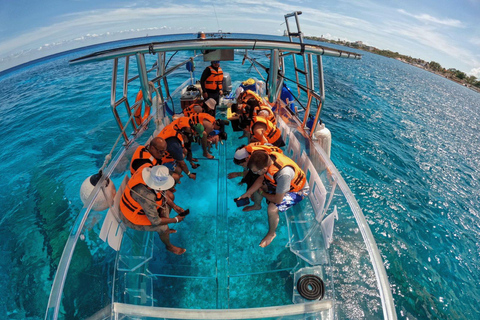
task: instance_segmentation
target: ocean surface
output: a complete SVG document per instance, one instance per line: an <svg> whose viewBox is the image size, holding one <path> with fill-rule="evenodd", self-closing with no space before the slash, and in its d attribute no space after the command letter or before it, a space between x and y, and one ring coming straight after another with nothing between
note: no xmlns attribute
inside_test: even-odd
<svg viewBox="0 0 480 320"><path fill-rule="evenodd" d="M326 99L322 113L322 120L332 132L332 159L356 197L369 223L385 263L399 319L480 319L480 313L480 145L480 94L438 76L395 60L363 52L363 60L355 61L324 57ZM0 76L0 110L1 154L0 171L4 177L0 182L0 236L0 319L43 319L53 276L67 236L82 205L79 198L80 185L86 177L98 171L118 135L118 129L109 106L111 62L69 66L68 61L96 50L119 45L115 43L71 52L31 64ZM257 75L254 70L240 73L241 58L234 62L223 62L222 69L231 73L233 82ZM204 66L199 64L197 78Z"/></svg>

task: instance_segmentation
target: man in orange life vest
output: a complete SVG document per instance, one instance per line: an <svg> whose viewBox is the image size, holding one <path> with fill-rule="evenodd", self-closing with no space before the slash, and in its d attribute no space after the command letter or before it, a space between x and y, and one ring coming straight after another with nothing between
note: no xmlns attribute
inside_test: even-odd
<svg viewBox="0 0 480 320"><path fill-rule="evenodd" d="M170 234L177 231L173 229L169 229L168 224L183 222L186 214L182 215L180 214L173 218L169 217L171 209L167 206L164 191L170 189L174 184L174 179L169 175L169 171L167 167L160 165L151 167L149 164L145 164L137 170L129 181L122 196L120 203L121 218L127 227L141 231L154 231L158 233L161 240L165 245L167 250L175 254L180 255L187 251L183 248L177 247L170 243Z"/></svg>
<svg viewBox="0 0 480 320"><path fill-rule="evenodd" d="M211 61L211 66L206 67L202 74L200 81L204 99L206 100L212 98L215 100L217 105L219 104L219 99L223 92L223 72L220 66L220 61ZM212 115L215 115L215 109L212 113Z"/></svg>
<svg viewBox="0 0 480 320"><path fill-rule="evenodd" d="M260 150L252 153L247 165L252 172L259 175L258 179L255 182L240 198L251 197L256 191L267 200L268 206L267 210L269 230L260 243L260 247L265 247L269 245L276 236L276 230L279 220L279 211L284 212L290 207L300 202L309 192L309 188L305 174L301 168L291 159L281 153L275 152L268 153Z"/></svg>

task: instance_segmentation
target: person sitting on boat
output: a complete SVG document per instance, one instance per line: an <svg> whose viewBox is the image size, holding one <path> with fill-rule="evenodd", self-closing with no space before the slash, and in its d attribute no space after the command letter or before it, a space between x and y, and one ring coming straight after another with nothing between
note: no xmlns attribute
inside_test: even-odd
<svg viewBox="0 0 480 320"><path fill-rule="evenodd" d="M285 211L302 200L309 194L309 189L305 173L293 160L281 153L259 150L252 153L247 165L252 172L260 176L251 187L240 198L252 197L255 192L266 198L268 205L267 209L269 229L266 235L260 243L261 248L269 245L276 236L276 230L279 220L279 211Z"/></svg>
<svg viewBox="0 0 480 320"><path fill-rule="evenodd" d="M222 142L227 140L227 133L223 130L214 130L208 135L207 140L207 150L210 154L211 153L211 149L214 144L215 146L215 148L218 149L218 144L219 142L223 144L224 143Z"/></svg>
<svg viewBox="0 0 480 320"><path fill-rule="evenodd" d="M252 153L256 151L264 151L268 153L274 152L283 153L283 151L279 148L269 144L263 144L259 142L255 142L248 145L243 145L237 148L234 157L233 162L241 167L245 170L238 172L230 172L227 176L228 179L232 179L238 177L243 177L239 184L245 183L247 186L247 190L252 186L259 176L260 175L255 174L250 170L248 170L247 165L249 159ZM256 192L251 196L254 203L252 206L247 206L243 208L243 211L261 210L261 201L262 197Z"/></svg>
<svg viewBox="0 0 480 320"><path fill-rule="evenodd" d="M205 100L201 103L195 103L187 107L183 110L183 115L187 117L189 117L197 113L207 113L211 114L215 111L216 101L211 98L209 99L205 101Z"/></svg>
<svg viewBox="0 0 480 320"><path fill-rule="evenodd" d="M154 137L147 146L138 146L133 155L130 165L130 170L131 176L142 166L147 163L153 166L161 164L162 159L165 153L167 145L165 140L160 137Z"/></svg>
<svg viewBox="0 0 480 320"><path fill-rule="evenodd" d="M260 111L265 111L265 113L268 113L267 119L275 125L276 125L276 119L275 115L269 105L264 104L260 104L257 99L249 99L246 104L245 112L247 112L249 116L250 120L254 118L252 117L258 115Z"/></svg>
<svg viewBox="0 0 480 320"><path fill-rule="evenodd" d="M190 125L192 127L199 124L203 126L205 130L203 133L199 133L198 135L201 139L201 144L203 151L203 156L209 159L214 159L214 155L213 157L208 150L208 137L213 130L219 130L224 131L224 126L230 123L226 120L216 119L209 114L203 113L193 114L189 119Z"/></svg>
<svg viewBox="0 0 480 320"><path fill-rule="evenodd" d="M253 99L257 100L260 105L264 105L266 104L264 100L258 94L251 90L246 90L242 92L239 95L236 100L237 102L237 104L246 104L248 100Z"/></svg>
<svg viewBox="0 0 480 320"><path fill-rule="evenodd" d="M168 224L182 222L185 217L180 214L173 218L170 218L170 209L165 200L164 191L170 189L175 183L173 177L169 176L169 171L167 167L160 165L152 167L146 164L137 170L129 181L122 196L120 203L121 218L127 227L135 230L144 231L153 231L158 233L167 250L175 254L180 255L184 253L186 249L172 245L170 241L170 234L177 231L169 228Z"/></svg>
<svg viewBox="0 0 480 320"><path fill-rule="evenodd" d="M256 142L269 143L277 147L281 147L285 146L281 133L280 129L275 126L272 122L268 120L269 114L265 110L261 110L257 116L253 116L253 118L250 126L251 142Z"/></svg>
<svg viewBox="0 0 480 320"><path fill-rule="evenodd" d="M198 134L202 134L204 131L203 125L198 125L190 126L189 117L182 117L175 120L164 128L162 130L158 135L166 141L167 145L167 149L163 158L162 159L162 164L168 167L172 171L178 174L180 179L182 172L185 172L189 178L195 180L196 178L196 173L191 173L186 164L185 160L185 156L191 155L191 151L189 148L193 134L192 129L194 129ZM190 163L194 169L198 166L193 163L197 159L191 158Z"/></svg>
<svg viewBox="0 0 480 320"><path fill-rule="evenodd" d="M205 68L200 79L201 89L202 87L203 96L205 100L212 98L215 100L217 105L219 104L219 100L221 95L223 95L223 72L220 66L220 61L211 61L211 65ZM215 116L215 109L213 113Z"/></svg>

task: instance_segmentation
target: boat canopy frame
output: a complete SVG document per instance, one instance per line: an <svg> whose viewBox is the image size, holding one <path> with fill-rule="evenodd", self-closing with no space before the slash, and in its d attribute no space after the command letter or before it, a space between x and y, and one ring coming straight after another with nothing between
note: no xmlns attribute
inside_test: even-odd
<svg viewBox="0 0 480 320"><path fill-rule="evenodd" d="M275 102L280 94L285 80L290 80L285 77L286 71L285 57L292 55L298 91L298 96L302 91L307 94L308 100L302 124L305 129L308 118L314 118L313 126L309 131L312 138L319 119L323 103L325 98L322 56L329 56L350 59L361 59L360 54L303 42L303 35L298 29L298 32L289 32L289 41L246 39L230 39L221 37L210 39L196 39L149 43L102 51L71 60L72 65L113 59L114 63L113 69L111 93L111 104L114 115L121 132L131 121L134 135L140 129L131 116L132 111L142 107L142 103L152 107L152 93L157 88L159 95L159 100L162 105L166 100L162 88L162 80L166 98L170 97L167 76L174 71L203 54L196 51L202 52L226 49L245 49L245 57L255 64L261 67L269 73L267 88L269 101ZM130 107L127 97L129 83L136 79L140 79L141 90L148 93L143 95L143 101L136 101L134 105ZM195 51L194 56L167 69L166 56L167 52L186 51ZM116 84L118 76L119 60L124 58L123 95L116 101ZM248 56L248 51L266 51L270 56L270 63L268 68ZM123 103L126 107L129 117L128 121L123 123L116 108ZM138 74L130 78L128 74L130 61L132 57L136 58ZM152 68L148 69L145 62L145 55L157 55L157 61ZM313 57L317 59L319 91L315 90ZM304 70L299 69L297 62L297 55L304 59ZM316 112L315 116L310 115L311 106L314 100L316 105ZM298 73L305 74L305 85L300 84ZM152 80L148 80L148 74L156 70L156 75ZM127 134L123 133L124 143L130 143ZM295 36L299 38L299 42L294 41ZM149 83L156 83L155 87L150 86ZM270 70L275 70L278 72L268 72Z"/></svg>

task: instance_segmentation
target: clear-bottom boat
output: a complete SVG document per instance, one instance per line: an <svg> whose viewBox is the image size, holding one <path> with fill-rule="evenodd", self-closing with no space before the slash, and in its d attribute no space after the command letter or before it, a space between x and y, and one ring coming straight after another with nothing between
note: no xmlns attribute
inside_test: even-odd
<svg viewBox="0 0 480 320"><path fill-rule="evenodd" d="M329 137L322 125L317 126L324 97L322 55L358 59L356 54L304 42L298 23L296 33L289 30L288 17L299 18L296 12L286 16L288 37L282 39L264 36L252 38L238 37L232 34L190 35L176 41L148 43L100 52L74 60L72 64L113 59L111 106L121 132L105 163L97 177L98 181L86 195L85 207L79 214L68 239L54 279L45 319L299 319L397 319L385 268L370 229L353 195L330 159ZM175 203L192 212L181 223L172 227L178 231L170 237L173 244L186 248L186 253L178 256L167 251L156 233L136 231L128 228L121 222L119 210L120 199L129 177L128 164L133 152L139 144L145 144L172 119L172 103L185 96L185 86L196 84L192 75L171 94L168 83L177 70L186 64L192 70L192 62L202 57L206 60L233 60L240 50L242 59L267 72L266 95L274 109L278 127L286 144L283 152L298 164L306 174L311 194L281 215L276 237L266 249L258 245L268 229L265 202L259 211L243 212L232 200L245 192L245 186L237 184L239 179L228 179L226 174L241 169L232 162L235 149L245 141L239 139L241 133L227 127L228 139L213 150L214 160L198 157L202 152L200 145L193 144L193 154L200 159L196 181L183 177L177 188ZM306 93L307 100L302 120L280 97L284 81L294 76L296 90ZM216 117L225 119L234 94L230 93L218 107ZM167 55L177 52L188 54L187 58L168 69ZM143 104L151 106L152 112L137 124L133 115ZM132 105L128 102L139 89L148 93ZM263 65L260 59L252 58L258 51L267 53L268 66ZM286 69L288 58L295 64L291 74ZM93 211L100 202L107 205L99 211ZM310 117L314 125L306 126ZM129 65L134 60L136 69Z"/></svg>

